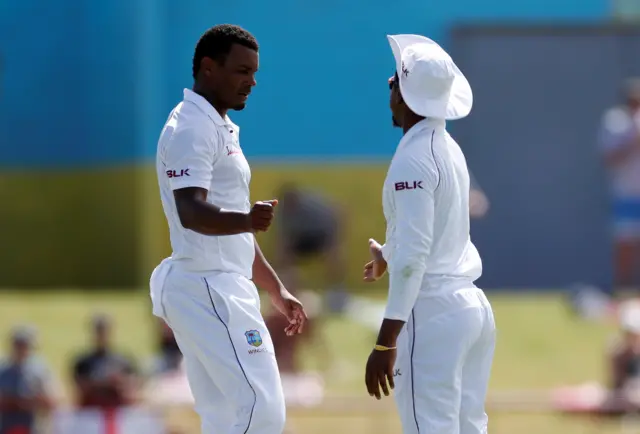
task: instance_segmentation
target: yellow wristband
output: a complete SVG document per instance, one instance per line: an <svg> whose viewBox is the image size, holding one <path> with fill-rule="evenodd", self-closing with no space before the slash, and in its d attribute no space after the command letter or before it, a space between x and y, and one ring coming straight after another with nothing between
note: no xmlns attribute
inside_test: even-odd
<svg viewBox="0 0 640 434"><path fill-rule="evenodd" d="M388 347L381 345L375 345L374 348L374 350L379 351L385 351L394 350L397 348L395 347Z"/></svg>

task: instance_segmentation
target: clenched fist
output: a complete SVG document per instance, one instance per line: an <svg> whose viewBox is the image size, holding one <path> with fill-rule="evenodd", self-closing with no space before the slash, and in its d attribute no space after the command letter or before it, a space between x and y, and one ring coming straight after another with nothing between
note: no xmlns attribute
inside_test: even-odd
<svg viewBox="0 0 640 434"><path fill-rule="evenodd" d="M268 230L273 220L275 208L279 201L275 200L259 201L254 204L249 214L251 221L251 227L254 231L263 232Z"/></svg>

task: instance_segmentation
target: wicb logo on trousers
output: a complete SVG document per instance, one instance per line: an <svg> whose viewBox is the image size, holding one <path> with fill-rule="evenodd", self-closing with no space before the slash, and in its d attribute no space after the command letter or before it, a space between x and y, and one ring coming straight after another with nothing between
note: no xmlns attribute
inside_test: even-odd
<svg viewBox="0 0 640 434"><path fill-rule="evenodd" d="M250 330L244 333L247 340L248 344L254 347L258 347L262 345L263 341L259 331L255 330Z"/></svg>

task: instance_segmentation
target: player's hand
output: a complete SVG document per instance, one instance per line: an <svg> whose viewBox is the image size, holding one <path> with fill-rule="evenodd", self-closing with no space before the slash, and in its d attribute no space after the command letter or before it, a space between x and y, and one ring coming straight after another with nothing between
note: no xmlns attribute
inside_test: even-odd
<svg viewBox="0 0 640 434"><path fill-rule="evenodd" d="M255 231L267 231L271 225L274 215L274 210L279 201L275 200L259 201L254 204L249 214L251 222L251 229Z"/></svg>
<svg viewBox="0 0 640 434"><path fill-rule="evenodd" d="M381 278L385 273L387 269L387 264L382 255L381 246L378 242L373 239L369 239L369 249L372 256L373 260L364 265L363 280L366 282L374 282Z"/></svg>
<svg viewBox="0 0 640 434"><path fill-rule="evenodd" d="M476 218L480 218L484 216L487 212L489 208L489 203L487 197L480 191L475 189L471 189L469 196L469 205L470 217Z"/></svg>
<svg viewBox="0 0 640 434"><path fill-rule="evenodd" d="M286 317L290 324L284 330L287 336L291 336L302 333L307 320L307 315L300 301L285 289L282 289L278 295L272 297L272 303L276 309Z"/></svg>
<svg viewBox="0 0 640 434"><path fill-rule="evenodd" d="M389 396L390 392L395 386L393 376L396 357L396 350L380 351L374 349L371 353L367 362L365 376L365 382L369 395L379 400L382 398L381 391L385 396Z"/></svg>

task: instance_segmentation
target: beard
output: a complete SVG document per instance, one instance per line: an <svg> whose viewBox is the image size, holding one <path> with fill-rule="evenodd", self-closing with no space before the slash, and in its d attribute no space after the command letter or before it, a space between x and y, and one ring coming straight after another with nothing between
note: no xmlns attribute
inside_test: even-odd
<svg viewBox="0 0 640 434"><path fill-rule="evenodd" d="M393 127L397 127L399 128L401 126L395 117L395 116L392 115L392 121Z"/></svg>

